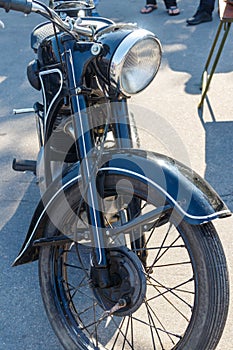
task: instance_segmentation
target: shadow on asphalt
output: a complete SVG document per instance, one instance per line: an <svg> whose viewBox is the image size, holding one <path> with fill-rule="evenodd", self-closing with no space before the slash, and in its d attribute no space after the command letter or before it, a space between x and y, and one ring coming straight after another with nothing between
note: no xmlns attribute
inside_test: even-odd
<svg viewBox="0 0 233 350"><path fill-rule="evenodd" d="M232 185L233 163L232 157L233 143L233 121L218 121L211 107L208 97L206 99L206 106L208 107L212 121L205 122L202 114L203 110L201 108L198 112L202 125L205 131L205 161L206 163L205 178L214 188L228 206L233 213L233 192Z"/></svg>
<svg viewBox="0 0 233 350"><path fill-rule="evenodd" d="M16 267L12 267L13 262L19 252L23 243L34 211L39 199L39 192L34 180L27 184L27 188L22 198L17 201L10 198L6 199L1 205L1 211L2 215L12 212L13 214L6 222L0 231L1 242L0 253L1 285L5 287L1 289L1 293L0 334L1 344L0 348L9 349L45 350L43 349L59 350L60 346L49 324L42 304L39 285L38 281L37 262Z"/></svg>

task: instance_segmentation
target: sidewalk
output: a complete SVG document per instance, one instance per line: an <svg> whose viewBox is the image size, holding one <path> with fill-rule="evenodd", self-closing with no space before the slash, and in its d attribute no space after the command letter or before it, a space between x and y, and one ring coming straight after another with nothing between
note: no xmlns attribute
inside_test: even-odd
<svg viewBox="0 0 233 350"><path fill-rule="evenodd" d="M141 0L101 0L97 11L102 15L117 21L136 22L141 26L155 33L161 41L163 49L163 56L161 68L153 83L147 90L131 99L131 107L135 114L143 148L167 154L189 165L209 182L218 191L233 212L233 164L232 160L233 146L233 65L232 61L233 51L232 41L233 33L230 32L208 94L208 104L205 102L202 114L198 112L197 106L200 99L199 85L203 68L219 23L216 9L211 22L191 27L186 27L186 18L190 17L196 10L198 3L190 0L178 2L181 12L180 16L168 17L162 1L158 2L159 8L150 14L140 15L140 9L145 3ZM29 46L30 31L40 20L39 16L31 15L26 17L19 13L6 14L0 9L0 18L7 28L0 30L0 162L1 169L0 186L0 232L1 238L0 253L1 285L0 300L1 315L0 320L0 350L14 350L20 348L30 350L57 350L62 349L48 323L41 300L37 276L37 263L16 268L11 268L11 264L16 256L24 239L31 216L36 205L38 192L33 176L15 173L10 170L13 157L33 159L38 151L35 145L35 126L33 117L25 115L14 117L10 114L13 108L31 107L34 100L40 99L39 94L29 86L26 76L26 65L35 57ZM232 244L233 228L233 218L215 222L223 244L228 261L230 278L233 270ZM233 307L231 302L228 321L217 350L228 350L232 349ZM141 107L147 113L139 114Z"/></svg>

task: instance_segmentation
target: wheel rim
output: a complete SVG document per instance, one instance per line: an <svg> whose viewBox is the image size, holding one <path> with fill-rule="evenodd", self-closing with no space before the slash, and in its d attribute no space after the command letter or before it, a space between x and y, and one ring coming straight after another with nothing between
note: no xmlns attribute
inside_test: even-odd
<svg viewBox="0 0 233 350"><path fill-rule="evenodd" d="M121 317L120 313L111 315L106 315L106 306L97 296L98 292L91 283L91 272L90 263L91 247L75 243L61 247L52 248L52 257L50 261L55 293L55 301L60 311L62 322L79 344L86 348L114 350L123 349L132 349L136 350L143 349L164 349L168 350L177 348L182 342L183 337L190 325L195 303L196 293L195 286L196 284L192 257L188 244L184 238L181 230L179 231L169 222L160 226L158 220L145 234L144 247L134 248L135 255L139 256L142 251L147 253L147 259L143 263L145 267L144 274L146 282L146 292L140 305L134 313L127 313ZM115 245L118 240L122 243L122 239L118 237L111 237L111 244ZM152 206L142 202L142 210L147 210ZM130 239L126 239L125 244L132 249Z"/></svg>

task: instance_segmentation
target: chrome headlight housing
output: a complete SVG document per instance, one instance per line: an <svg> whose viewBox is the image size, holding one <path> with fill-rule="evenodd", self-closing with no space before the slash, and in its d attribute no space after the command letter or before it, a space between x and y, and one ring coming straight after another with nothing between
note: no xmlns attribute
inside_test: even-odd
<svg viewBox="0 0 233 350"><path fill-rule="evenodd" d="M135 94L146 88L153 80L159 68L161 60L161 46L159 41L152 32L142 29L136 29L124 38L116 49L111 59L110 63L109 78L111 83L117 84L117 86L124 94L129 95Z"/></svg>

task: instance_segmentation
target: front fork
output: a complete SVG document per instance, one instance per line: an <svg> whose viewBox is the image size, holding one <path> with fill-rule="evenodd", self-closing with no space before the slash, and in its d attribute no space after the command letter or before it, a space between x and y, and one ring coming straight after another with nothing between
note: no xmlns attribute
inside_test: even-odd
<svg viewBox="0 0 233 350"><path fill-rule="evenodd" d="M72 114L75 138L77 147L77 151L81 160L81 164L80 169L83 183L82 194L85 201L90 231L93 242L93 254L91 263L100 288L105 288L111 285L109 273L108 264L106 253L106 237L104 227L105 228L102 204L102 200L99 198L96 183L97 167L95 153L95 147L88 116L85 99L82 93L82 81L81 77L83 72L77 73L75 70L71 45L68 40L65 44L66 47L65 56L67 67L69 89L72 109ZM117 147L122 148L127 148L131 147L130 141L129 126L124 120L127 116L128 111L126 102L124 100L122 104L118 102L113 103L113 112L114 124L120 127L115 127L116 133ZM90 47L90 51L89 59L86 52L86 60L90 60L94 57L91 53L91 43L87 43ZM120 124L118 119L116 118L120 118ZM82 61L81 54L80 61Z"/></svg>
<svg viewBox="0 0 233 350"><path fill-rule="evenodd" d="M104 225L103 210L100 198L99 200L96 184L96 179L97 171L95 162L97 161L93 151L94 144L91 131L89 129L89 124L85 101L83 95L76 95L71 98L71 100L73 111L73 121L75 137L81 163L80 170L82 178L82 195L85 202L88 217L88 221L94 248L93 255L92 265L100 270L99 273L99 286L104 288L109 285L108 276L106 272L107 270L107 262L105 249L106 245L104 231Z"/></svg>
<svg viewBox="0 0 233 350"><path fill-rule="evenodd" d="M132 145L132 141L130 127L128 117L129 113L128 108L127 101L126 99L122 99L122 100L111 103L111 120L113 121L114 125L114 134L116 142L116 147L119 149L126 148L130 148L134 145Z"/></svg>

